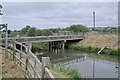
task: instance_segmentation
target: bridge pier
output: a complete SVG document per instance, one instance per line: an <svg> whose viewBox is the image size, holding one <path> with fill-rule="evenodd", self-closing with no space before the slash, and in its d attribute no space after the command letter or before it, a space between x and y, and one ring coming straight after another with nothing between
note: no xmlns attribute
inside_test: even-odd
<svg viewBox="0 0 120 80"><path fill-rule="evenodd" d="M52 52L57 51L57 52L61 49L63 49L64 51L65 47L65 42L67 41L51 41L53 42L49 42L49 51L54 51Z"/></svg>
<svg viewBox="0 0 120 80"><path fill-rule="evenodd" d="M65 47L65 44L66 40L65 39L62 43L62 48L64 51Z"/></svg>

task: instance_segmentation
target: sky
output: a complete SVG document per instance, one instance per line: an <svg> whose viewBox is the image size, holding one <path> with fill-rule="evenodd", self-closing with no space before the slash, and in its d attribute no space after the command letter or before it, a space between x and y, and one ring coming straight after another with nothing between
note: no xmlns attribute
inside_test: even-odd
<svg viewBox="0 0 120 80"><path fill-rule="evenodd" d="M2 10L4 14L2 17L2 22L8 24L9 29L14 30L19 30L27 25L29 25L35 27L39 29L54 28L64 28L74 24L80 24L85 25L89 27L92 27L93 25L93 11L95 11L96 15L96 26L98 27L113 26L117 26L118 22L118 9L117 2L13 2L15 1L11 2L4 1L3 3L2 1L3 9L4 10Z"/></svg>

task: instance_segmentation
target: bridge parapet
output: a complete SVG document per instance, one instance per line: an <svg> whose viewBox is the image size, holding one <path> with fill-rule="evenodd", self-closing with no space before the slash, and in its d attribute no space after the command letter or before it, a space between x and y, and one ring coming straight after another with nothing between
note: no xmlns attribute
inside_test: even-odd
<svg viewBox="0 0 120 80"><path fill-rule="evenodd" d="M43 36L41 37L22 37L19 39L17 39L17 41L24 42L44 42L53 41L57 41L70 40L83 39L84 39L84 36Z"/></svg>

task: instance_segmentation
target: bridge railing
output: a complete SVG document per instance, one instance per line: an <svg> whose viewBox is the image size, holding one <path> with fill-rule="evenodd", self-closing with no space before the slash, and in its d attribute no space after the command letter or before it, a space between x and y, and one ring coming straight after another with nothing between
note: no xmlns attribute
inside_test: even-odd
<svg viewBox="0 0 120 80"><path fill-rule="evenodd" d="M33 78L36 79L34 78L41 80L44 78L45 78L46 74L47 74L47 77L46 78L53 79L54 79L54 77L48 68L44 66L42 62L40 62L40 60L34 55L35 54L31 52L30 47L28 44L26 45L16 41L13 41L15 42L9 44L9 48L11 49L8 49L9 57L10 57L12 58L14 63L15 63L16 66L20 67L20 68L22 71L25 77L29 79L29 78ZM18 44L19 46L20 49L17 48Z"/></svg>
<svg viewBox="0 0 120 80"><path fill-rule="evenodd" d="M18 38L17 41L25 42L30 41L46 41L59 40L72 39L78 39L76 38L80 39L79 38L83 39L85 37L82 35L75 35L73 36L51 36L37 37L26 37L22 38L22 36L19 40Z"/></svg>
<svg viewBox="0 0 120 80"><path fill-rule="evenodd" d="M71 39L75 39L79 38L77 39L81 38L82 39L86 37L83 35L61 35L63 36L59 35L61 36L40 36L28 37L24 37L16 38L17 41L20 42L35 41L47 41L52 40L50 41L54 40L58 40ZM14 39L12 37L7 39L9 39L9 41L11 41ZM2 40L5 40L5 38L1 39L0 38L0 42Z"/></svg>

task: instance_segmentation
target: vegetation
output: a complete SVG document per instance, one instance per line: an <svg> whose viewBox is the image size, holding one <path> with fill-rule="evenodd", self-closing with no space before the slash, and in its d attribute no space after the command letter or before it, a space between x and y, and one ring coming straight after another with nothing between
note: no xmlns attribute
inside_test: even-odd
<svg viewBox="0 0 120 80"><path fill-rule="evenodd" d="M82 46L73 44L69 46L69 49L72 49L81 51L91 53L97 53L101 48L89 46ZM111 55L113 55L120 56L120 50L117 50L109 48L110 49L105 50L104 53Z"/></svg>
<svg viewBox="0 0 120 80"><path fill-rule="evenodd" d="M34 27L27 25L25 25L27 26L18 31L16 30L13 31L9 30L9 33L11 37L16 36L18 34L22 36L48 36L53 34L54 33L58 33L60 31L68 31L76 33L82 32L86 32L90 31L88 27L87 29L87 26L79 24L77 25L72 25L66 28L61 28L49 29L45 29L41 30L43 29L38 29Z"/></svg>
<svg viewBox="0 0 120 80"><path fill-rule="evenodd" d="M83 41L80 41L78 45L83 46L90 46L88 45L95 47L101 48L107 46L111 48L112 49L116 49L117 51L118 47L118 35L112 34L92 34L88 33L86 37L85 38L85 39L81 40Z"/></svg>
<svg viewBox="0 0 120 80"><path fill-rule="evenodd" d="M76 70L72 69L66 69L62 67L57 68L55 67L54 67L53 63L51 66L53 70L54 68L54 70L64 74L65 75L69 76L75 80L80 80L81 76L80 78L80 75Z"/></svg>
<svg viewBox="0 0 120 80"><path fill-rule="evenodd" d="M76 32L76 33L83 32L89 32L90 30L86 27L88 26L78 25L71 25L71 26L66 28L66 30Z"/></svg>
<svg viewBox="0 0 120 80"><path fill-rule="evenodd" d="M49 48L48 49L49 45L48 42L35 42L33 43L32 44L32 52L43 50L48 50Z"/></svg>

